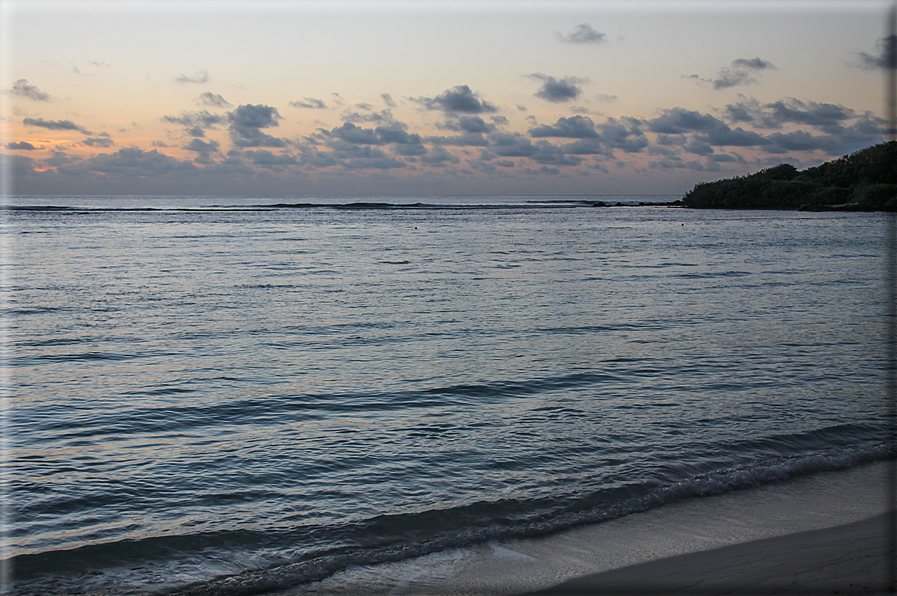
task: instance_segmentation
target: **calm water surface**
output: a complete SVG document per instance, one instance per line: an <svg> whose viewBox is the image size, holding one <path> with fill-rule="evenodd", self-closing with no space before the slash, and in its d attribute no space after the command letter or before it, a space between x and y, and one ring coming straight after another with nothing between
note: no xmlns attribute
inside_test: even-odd
<svg viewBox="0 0 897 596"><path fill-rule="evenodd" d="M886 215L695 211L658 207L478 206L469 200L455 208L306 208L182 210L96 209L8 210L4 222L12 257L6 267L9 367L14 390L7 417L11 451L6 558L14 558L13 594L257 593L318 580L351 565L368 565L501 538L537 535L669 503L893 457L884 417ZM195 199L193 207L227 203Z"/></svg>

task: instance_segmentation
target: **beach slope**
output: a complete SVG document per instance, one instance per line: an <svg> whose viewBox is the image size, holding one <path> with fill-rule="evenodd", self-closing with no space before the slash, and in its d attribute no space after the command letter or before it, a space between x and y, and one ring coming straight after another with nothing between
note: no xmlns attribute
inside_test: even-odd
<svg viewBox="0 0 897 596"><path fill-rule="evenodd" d="M530 593L528 596L588 594L614 595L677 594L711 595L734 594L888 594L889 563L895 560L890 514L883 514L859 521L829 528L800 532L671 557L571 579L556 586Z"/></svg>

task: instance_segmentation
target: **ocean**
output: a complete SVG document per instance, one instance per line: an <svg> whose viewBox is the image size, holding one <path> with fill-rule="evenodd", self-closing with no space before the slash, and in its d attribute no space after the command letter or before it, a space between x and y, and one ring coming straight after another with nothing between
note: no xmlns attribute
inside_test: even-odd
<svg viewBox="0 0 897 596"><path fill-rule="evenodd" d="M2 553L10 594L257 594L308 587L339 574L510 540L549 536L687 502L699 508L714 495L760 490L778 483L860 468L897 457L886 420L888 214L689 210L642 204L642 197L506 197L283 199L192 197L55 197L22 199L3 211L6 399Z"/></svg>

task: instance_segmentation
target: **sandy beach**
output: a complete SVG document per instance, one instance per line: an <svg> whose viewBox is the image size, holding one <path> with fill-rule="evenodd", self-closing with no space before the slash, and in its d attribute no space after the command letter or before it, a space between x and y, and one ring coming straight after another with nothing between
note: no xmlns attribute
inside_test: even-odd
<svg viewBox="0 0 897 596"><path fill-rule="evenodd" d="M328 596L360 593L387 596L571 595L576 594L613 595L691 594L695 595L754 594L887 594L888 561L895 560L886 483L890 462L881 462L868 466L777 483L748 490L668 505L636 514L543 537L492 542L470 548L444 551L392 564L356 567L322 581L282 592L290 596Z"/></svg>
<svg viewBox="0 0 897 596"><path fill-rule="evenodd" d="M893 593L894 585L888 586L889 567L895 560L893 537L894 513L876 516L860 521L829 528L796 533L667 558L576 578L544 590L528 593L544 595L600 594L604 595L647 594L881 594Z"/></svg>

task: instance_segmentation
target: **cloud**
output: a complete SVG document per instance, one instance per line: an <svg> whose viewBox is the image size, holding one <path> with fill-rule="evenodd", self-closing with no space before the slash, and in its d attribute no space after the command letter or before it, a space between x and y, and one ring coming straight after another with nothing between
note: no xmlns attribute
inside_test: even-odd
<svg viewBox="0 0 897 596"><path fill-rule="evenodd" d="M37 101L49 102L51 99L50 95L41 91L35 86L28 83L27 79L20 79L14 83L13 87L9 90L9 94L14 96L21 97Z"/></svg>
<svg viewBox="0 0 897 596"><path fill-rule="evenodd" d="M277 122L281 117L276 108L270 106L245 104L240 106L235 110L228 114L228 118L232 125L241 128L246 128L257 129L278 126Z"/></svg>
<svg viewBox="0 0 897 596"><path fill-rule="evenodd" d="M198 112L183 112L178 116L163 116L162 120L166 122L183 126L189 135L195 137L201 137L205 136L205 130L215 128L216 125L225 121L226 117L221 115L209 113L206 109Z"/></svg>
<svg viewBox="0 0 897 596"><path fill-rule="evenodd" d="M420 158L420 161L428 165L440 167L450 164L456 164L460 162L460 159L456 156L447 151L444 147L438 146L427 154Z"/></svg>
<svg viewBox="0 0 897 596"><path fill-rule="evenodd" d="M427 148L421 143L409 143L405 144L395 144L391 147L394 154L402 156L418 156L427 154L428 152Z"/></svg>
<svg viewBox="0 0 897 596"><path fill-rule="evenodd" d="M805 131L797 131L786 134L778 133L769 136L774 145L769 152L781 153L791 151L811 151L820 148L822 139L811 134Z"/></svg>
<svg viewBox="0 0 897 596"><path fill-rule="evenodd" d="M597 94L594 96L597 101L604 102L614 102L619 98L615 95L601 94Z"/></svg>
<svg viewBox="0 0 897 596"><path fill-rule="evenodd" d="M439 125L440 128L454 131L470 133L487 133L495 130L495 125L488 123L479 116L472 116L462 115L448 120L445 124Z"/></svg>
<svg viewBox="0 0 897 596"><path fill-rule="evenodd" d="M667 134L680 134L698 131L708 131L725 124L713 116L678 107L667 110L663 110L660 116L648 121L648 129L652 132Z"/></svg>
<svg viewBox="0 0 897 596"><path fill-rule="evenodd" d="M279 126L277 121L281 118L276 108L270 106L245 104L240 106L235 110L227 114L230 125L230 133L233 144L238 147L286 147L286 142L262 132L260 129Z"/></svg>
<svg viewBox="0 0 897 596"><path fill-rule="evenodd" d="M859 114L844 106L802 101L792 98L762 105L753 99L742 98L738 104L727 106L725 112L730 121L751 123L755 127L780 128L785 124L811 127L824 134L815 134L806 130L797 130L765 136L757 132L738 127L732 128L712 116L677 108L667 111L648 123L649 129L660 134L657 141L662 144L681 144L689 152L701 155L710 155L712 147L754 147L773 154L819 151L832 155L842 155L879 142L883 139L886 121L870 113Z"/></svg>
<svg viewBox="0 0 897 596"><path fill-rule="evenodd" d="M199 95L196 101L201 105L216 107L231 107L231 104L224 99L221 95L209 92L205 92Z"/></svg>
<svg viewBox="0 0 897 596"><path fill-rule="evenodd" d="M302 151L300 158L300 164L320 168L331 167L337 165L339 163L332 154L319 151L306 150L308 151Z"/></svg>
<svg viewBox="0 0 897 596"><path fill-rule="evenodd" d="M208 72L204 70L200 70L194 77L189 77L185 75L180 75L174 79L176 83L183 84L198 84L205 83L209 81L209 77Z"/></svg>
<svg viewBox="0 0 897 596"><path fill-rule="evenodd" d="M327 109L326 103L321 100L307 97L303 97L303 101L294 101L289 103L290 106L298 108L315 109Z"/></svg>
<svg viewBox="0 0 897 596"><path fill-rule="evenodd" d="M123 148L116 152L108 154L100 154L73 164L65 164L65 169L71 173L101 173L113 176L120 176L129 179L142 176L152 176L176 172L189 173L197 172L196 167L192 163L183 161L164 155L156 150L144 151L138 148Z"/></svg>
<svg viewBox="0 0 897 596"><path fill-rule="evenodd" d="M690 79L697 84L703 85L704 84L712 84L712 79L703 78L696 74L692 74L690 75L682 75L682 78Z"/></svg>
<svg viewBox="0 0 897 596"><path fill-rule="evenodd" d="M689 143L683 146L684 149L689 152L697 155L708 156L715 153L713 146L704 139L694 139Z"/></svg>
<svg viewBox="0 0 897 596"><path fill-rule="evenodd" d="M40 127L52 130L73 130L81 132L85 134L91 134L82 127L68 120L48 121L41 118L24 118L23 123L28 126L33 126Z"/></svg>
<svg viewBox="0 0 897 596"><path fill-rule="evenodd" d="M484 147L489 145L489 140L481 133L467 133L463 134L450 136L430 136L426 138L426 142L436 145L461 146L465 146Z"/></svg>
<svg viewBox="0 0 897 596"><path fill-rule="evenodd" d="M558 103L572 100L579 96L582 90L577 84L587 82L587 79L583 79L575 77L565 77L560 79L539 73L530 74L525 76L539 80L543 82L542 86L534 95L550 102Z"/></svg>
<svg viewBox="0 0 897 596"><path fill-rule="evenodd" d="M446 91L434 98L415 98L414 101L420 103L429 109L434 110L438 109L448 114L478 114L498 111L497 107L482 99L466 85L458 85Z"/></svg>
<svg viewBox="0 0 897 596"><path fill-rule="evenodd" d="M530 137L554 137L575 138L579 139L588 138L598 138L599 135L592 120L587 117L577 115L569 118L561 117L557 121L553 126L542 125L529 130Z"/></svg>
<svg viewBox="0 0 897 596"><path fill-rule="evenodd" d="M533 154L535 148L530 140L518 133L498 133L489 136L489 149L495 154L502 157L527 157Z"/></svg>
<svg viewBox="0 0 897 596"><path fill-rule="evenodd" d="M86 146L107 148L115 145L114 141L110 138L106 137L102 137L98 138L88 138L81 141L81 144Z"/></svg>
<svg viewBox="0 0 897 596"><path fill-rule="evenodd" d="M51 157L44 160L44 164L56 168L64 167L71 164L75 164L79 162L77 158L69 156L69 155L62 151L54 150Z"/></svg>
<svg viewBox="0 0 897 596"><path fill-rule="evenodd" d="M110 68L110 64L101 61L85 60L86 63L94 67L99 68ZM71 63L70 64L73 72L81 76L93 76L93 73L83 73L77 64Z"/></svg>
<svg viewBox="0 0 897 596"><path fill-rule="evenodd" d="M708 114L677 107L662 111L661 115L647 122L649 131L665 135L679 135L696 133L696 137L691 146L691 152L699 154L708 153L703 145L716 146L754 146L770 144L761 134L740 128L732 129L722 121ZM672 140L668 139L666 144L671 144Z"/></svg>
<svg viewBox="0 0 897 596"><path fill-rule="evenodd" d="M210 154L219 152L219 143L215 141L206 142L198 138L193 138L188 144L183 147L183 149L200 153Z"/></svg>
<svg viewBox="0 0 897 596"><path fill-rule="evenodd" d="M720 122L720 126L716 127L709 131L696 135L697 140L713 146L739 146L744 147L770 145L770 141L758 133L751 131L746 131L740 127L733 129Z"/></svg>
<svg viewBox="0 0 897 596"><path fill-rule="evenodd" d="M295 164L296 158L286 153L255 151L232 150L223 159L205 161L202 152L193 160L170 157L154 150L147 151L132 147L111 153L106 153L83 159L57 151L50 159L37 160L21 155L10 154L9 158L15 177L14 183L17 192L63 192L117 194L173 194L187 192L198 194L249 194L253 192L287 193L294 189L301 172Z"/></svg>
<svg viewBox="0 0 897 596"><path fill-rule="evenodd" d="M775 69L777 68L770 62L757 57L750 59L746 59L740 58L733 61L731 66L736 67L746 68L754 70Z"/></svg>
<svg viewBox="0 0 897 596"><path fill-rule="evenodd" d="M280 169L280 166L294 165L298 165L299 161L292 155L286 154L276 154L267 150L248 151L244 155L248 157L252 163L268 168L275 169Z"/></svg>
<svg viewBox="0 0 897 596"><path fill-rule="evenodd" d="M13 154L9 154L4 157L4 166L8 166L10 170L4 170L4 174L10 174L9 180L14 185L24 180L33 179L34 176L42 174L43 172L39 173L34 170L35 161L32 157Z"/></svg>
<svg viewBox="0 0 897 596"><path fill-rule="evenodd" d="M823 127L838 124L855 117L856 113L851 109L841 105L811 102L806 103L794 98L787 98L764 106L768 112L765 116L767 120L780 124L790 122L819 127Z"/></svg>
<svg viewBox="0 0 897 596"><path fill-rule="evenodd" d="M489 147L490 153L500 157L523 157L537 163L556 166L570 166L581 165L582 159L576 152L568 151L566 147L561 147L542 140L533 144L529 139L518 133L496 133L489 136L490 143Z"/></svg>
<svg viewBox="0 0 897 596"><path fill-rule="evenodd" d="M831 155L842 155L883 141L887 122L870 112L860 113L841 105L802 101L790 98L762 105L754 99L742 96L737 103L728 105L723 112L730 122L747 123L756 128L781 129L787 125L791 130L766 135L739 127L733 128L713 116L680 108L665 110L657 117L646 122L648 130L658 135L655 141L658 145L679 146L691 153L707 156L713 155L715 147L754 147L769 154L778 154L819 151ZM813 130L792 130L796 127L808 127Z"/></svg>
<svg viewBox="0 0 897 596"><path fill-rule="evenodd" d="M533 175L560 175L560 169L555 167L550 167L546 165L542 165L539 169L527 168L523 169L525 173Z"/></svg>
<svg viewBox="0 0 897 596"><path fill-rule="evenodd" d="M875 120L876 116L869 114L859 114L850 108L837 104L806 102L793 98L787 98L774 102L761 105L756 99L741 97L736 104L726 105L724 112L727 119L732 122L750 123L759 128L779 129L786 124L798 124L816 127L824 130L831 127L841 126L848 121L856 119Z"/></svg>
<svg viewBox="0 0 897 596"><path fill-rule="evenodd" d="M556 146L546 141L540 141L535 145L535 149L529 158L537 163L549 165L562 166L576 166L581 164L583 159L577 155L569 155L565 152L564 148Z"/></svg>
<svg viewBox="0 0 897 596"><path fill-rule="evenodd" d="M678 150L674 149L669 146L662 145L658 144L659 145L653 145L648 148L648 155L653 156L661 155L664 156L674 156L678 155Z"/></svg>
<svg viewBox="0 0 897 596"><path fill-rule="evenodd" d="M603 141L608 147L620 149L628 153L639 153L650 144L641 128L645 122L636 118L624 117L619 119L611 118L597 127Z"/></svg>
<svg viewBox="0 0 897 596"><path fill-rule="evenodd" d="M717 90L755 83L758 81L752 76L750 71L776 70L776 67L770 62L757 57L751 59L740 58L732 61L731 68L727 67L721 68L715 79L707 79L695 74L691 75L683 75L683 78L691 79L698 84L705 85L710 85Z"/></svg>
<svg viewBox="0 0 897 596"><path fill-rule="evenodd" d="M339 118L345 122L369 122L388 123L405 129L405 125L400 123L395 120L390 109L385 109L379 112L365 113L365 114L345 109Z"/></svg>
<svg viewBox="0 0 897 596"><path fill-rule="evenodd" d="M398 159L384 155L385 156L379 157L361 158L349 160L343 164L346 168L351 170L370 169L388 170L389 169L403 169L409 167L406 163Z"/></svg>
<svg viewBox="0 0 897 596"><path fill-rule="evenodd" d="M813 151L821 151L832 156L843 155L874 144L882 142L886 123L883 119L863 119L849 126L837 126L829 127L826 133L817 135L801 130L788 133L774 133L767 138L771 145L763 148L769 153L781 153Z"/></svg>
<svg viewBox="0 0 897 596"><path fill-rule="evenodd" d="M372 145L376 146L389 144L404 145L421 145L423 139L417 134L409 134L404 129L404 124L394 123L388 126L379 126L373 129L360 127L350 122L346 122L342 126L332 129L329 134L334 138L346 144L363 145Z"/></svg>
<svg viewBox="0 0 897 596"><path fill-rule="evenodd" d="M891 34L877 40L876 47L877 51L874 55L864 52L858 52L857 55L860 61L859 66L863 68L872 69L892 69L897 68L897 34Z"/></svg>
<svg viewBox="0 0 897 596"><path fill-rule="evenodd" d="M566 34L558 34L559 39L565 43L578 44L598 44L606 41L607 36L603 33L601 33L592 28L589 24L584 23L579 25L572 31Z"/></svg>
<svg viewBox="0 0 897 596"><path fill-rule="evenodd" d="M577 139L572 142L559 146L552 145L544 141L540 141L530 150L526 144L512 138L505 138L503 147L493 149L498 155L525 156L542 163L549 163L561 166L581 164L581 155L598 155L613 157L613 149L619 149L629 153L638 153L650 145L650 141L642 129L645 124L642 120L630 117L618 118L609 118L604 122L597 124L590 118L578 115L567 118L563 117L559 118L554 125L534 126L529 132L530 136L537 138L547 137Z"/></svg>
<svg viewBox="0 0 897 596"><path fill-rule="evenodd" d="M396 107L396 103L393 99L389 93L383 93L382 92L381 97L384 103L389 107Z"/></svg>
<svg viewBox="0 0 897 596"><path fill-rule="evenodd" d="M400 168L406 168L408 164L385 153L381 149L369 145L362 146L344 143L334 145L334 150L329 155L345 168L350 170L371 169L378 169L382 170Z"/></svg>
<svg viewBox="0 0 897 596"><path fill-rule="evenodd" d="M612 156L612 150L608 148L597 138L589 138L587 139L580 139L566 144L562 146L565 153L569 155L605 155Z"/></svg>
<svg viewBox="0 0 897 596"><path fill-rule="evenodd" d="M420 135L407 132L407 126L403 123L395 120L389 110L383 110L376 119L379 125L372 127L360 126L352 121L346 121L341 125L330 130L319 129L318 134L304 138L306 143L299 145L300 153L299 165L313 168L325 168L340 166L347 170L363 170L368 169L385 170L409 167L407 163L396 156L413 161L429 153ZM434 164L447 162L444 153L437 152L430 161ZM323 142L330 151L322 151L317 148ZM362 116L374 116L374 114L367 115L348 113L347 117ZM392 155L386 153L383 148L390 147ZM278 161L276 165L284 165L282 161Z"/></svg>
<svg viewBox="0 0 897 596"><path fill-rule="evenodd" d="M394 126L390 127L382 126L378 126L373 132L386 143L391 144L414 145L421 144L422 140L420 136L416 133L412 134L407 133L404 129Z"/></svg>
<svg viewBox="0 0 897 596"><path fill-rule="evenodd" d="M736 104L728 104L724 110L726 118L731 122L754 122L762 110L758 100L751 98L747 98L743 95L739 95L740 98Z"/></svg>
<svg viewBox="0 0 897 596"><path fill-rule="evenodd" d="M334 137L347 143L366 145L382 145L386 142L375 133L374 129L364 128L359 127L351 122L345 122L342 126L332 129L330 134Z"/></svg>
<svg viewBox="0 0 897 596"><path fill-rule="evenodd" d="M681 157L668 157L659 161L650 163L648 167L652 169L668 170L686 169L698 172L715 172L722 171L718 161L711 159L712 156L708 157L705 164L695 160L686 162Z"/></svg>
<svg viewBox="0 0 897 596"><path fill-rule="evenodd" d="M12 150L36 150L35 146L28 142L12 142L7 144L5 148Z"/></svg>
<svg viewBox="0 0 897 596"><path fill-rule="evenodd" d="M726 162L746 164L746 160L740 155L736 153L732 154L716 154L708 156L708 161L719 162Z"/></svg>
<svg viewBox="0 0 897 596"><path fill-rule="evenodd" d="M739 69L722 68L719 73L718 78L711 81L714 89L723 89L737 86L750 84L756 82L756 79L752 78L747 71Z"/></svg>

